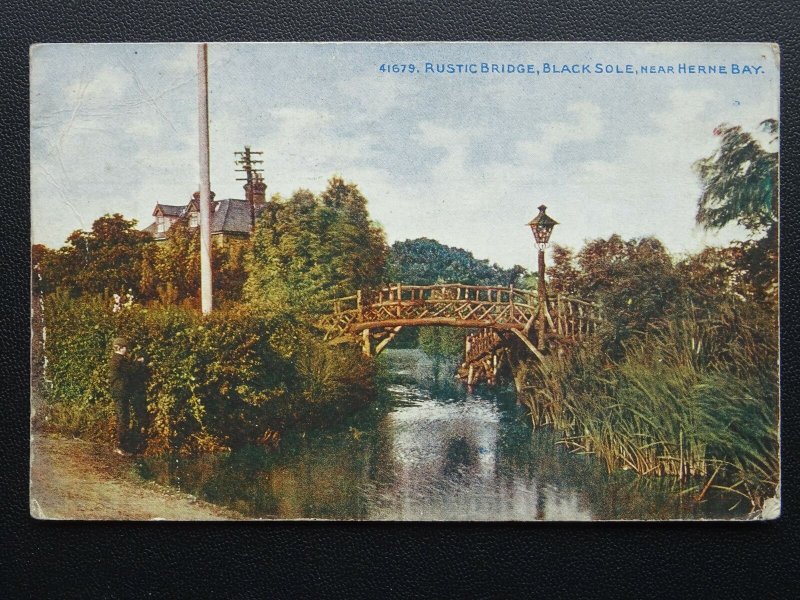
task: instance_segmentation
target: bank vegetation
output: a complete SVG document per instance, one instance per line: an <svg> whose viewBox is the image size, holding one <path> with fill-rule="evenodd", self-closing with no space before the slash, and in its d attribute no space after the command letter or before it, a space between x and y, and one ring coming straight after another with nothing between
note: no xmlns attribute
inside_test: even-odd
<svg viewBox="0 0 800 600"><path fill-rule="evenodd" d="M697 224L714 230L736 222L748 231L747 239L724 248L709 248L676 262L656 238L624 240L619 236L589 241L578 253L556 245L550 277L550 292L573 295L602 304L609 319L592 339L579 347L554 352L544 366L528 361L517 375L535 425L550 424L564 433L563 443L576 450L597 455L610 469L630 469L642 475L659 475L677 478L699 500L711 489L723 490L757 507L778 492L779 478L778 195L777 152L768 152L740 127L722 126L716 132L721 139L718 151L695 165L704 187L697 211ZM769 133L777 133L777 124L769 120L762 124Z"/></svg>

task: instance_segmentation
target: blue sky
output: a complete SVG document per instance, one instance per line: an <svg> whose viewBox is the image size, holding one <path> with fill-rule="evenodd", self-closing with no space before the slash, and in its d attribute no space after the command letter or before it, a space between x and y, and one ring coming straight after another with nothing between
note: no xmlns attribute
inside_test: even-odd
<svg viewBox="0 0 800 600"><path fill-rule="evenodd" d="M735 227L713 235L693 224L700 187L691 163L715 150L714 128L725 121L754 131L762 119L778 117L779 66L775 48L767 44L594 44L495 43L321 44L210 44L209 53L211 181L218 198L243 196L232 153L246 145L264 152L264 175L269 192L287 196L300 187L320 192L334 173L358 184L390 241L426 236L460 247L508 267L516 263L534 267L532 235L524 226L542 202L559 222L551 241L579 248L585 240L618 232L627 238L655 234L677 255L745 236ZM117 211L148 226L154 203L183 204L198 187L196 46L187 44L86 45L38 45L31 50L31 145L32 241L58 248L74 229L88 229L96 217ZM542 74L544 63L563 65L668 65L747 65L760 67L758 74ZM377 69L382 63L415 64L419 70L427 63L534 64L540 75L498 74L385 74Z"/></svg>

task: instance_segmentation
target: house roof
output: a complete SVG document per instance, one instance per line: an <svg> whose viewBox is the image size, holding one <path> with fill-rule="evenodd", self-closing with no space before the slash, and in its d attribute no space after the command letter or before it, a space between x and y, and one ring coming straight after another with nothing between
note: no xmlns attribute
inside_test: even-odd
<svg viewBox="0 0 800 600"><path fill-rule="evenodd" d="M143 231L150 234L154 237L156 236L157 232L157 222L156 224L155 222L150 225L142 230Z"/></svg>
<svg viewBox="0 0 800 600"><path fill-rule="evenodd" d="M251 230L251 219L250 206L248 200L234 199L224 199L213 202L214 210L211 221L211 233L218 233L222 232L231 233L245 233L249 234ZM257 209L257 214L261 211Z"/></svg>
<svg viewBox="0 0 800 600"><path fill-rule="evenodd" d="M251 230L251 220L250 205L247 200L239 199L223 199L219 200L212 200L211 233L232 233L249 234ZM199 210L198 203L193 198L187 205L181 206L157 204L153 214L157 215L160 208L164 216L173 216L185 218L191 213ZM144 229L157 239L165 239L167 234L158 232L156 222ZM265 206L256 206L256 217L264 210Z"/></svg>
<svg viewBox="0 0 800 600"><path fill-rule="evenodd" d="M156 216L159 211L165 216L180 217L184 212L186 208L186 205L169 205L165 204L157 203L155 207L153 212L153 216Z"/></svg>

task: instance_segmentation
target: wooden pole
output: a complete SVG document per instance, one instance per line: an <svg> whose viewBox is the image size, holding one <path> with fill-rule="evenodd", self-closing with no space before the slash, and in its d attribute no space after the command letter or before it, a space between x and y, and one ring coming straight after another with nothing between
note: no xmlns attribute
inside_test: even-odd
<svg viewBox="0 0 800 600"><path fill-rule="evenodd" d="M397 287L397 306L396 313L399 318L402 314L402 284L398 282Z"/></svg>
<svg viewBox="0 0 800 600"><path fill-rule="evenodd" d="M362 330L362 351L365 356L372 356L371 343L371 333L369 329Z"/></svg>
<svg viewBox="0 0 800 600"><path fill-rule="evenodd" d="M201 309L203 314L209 314L213 307L213 290L210 233L210 173L208 107L208 81L207 44L203 43L198 46L198 111L200 186L200 247L201 287Z"/></svg>
<svg viewBox="0 0 800 600"><path fill-rule="evenodd" d="M374 350L375 356L379 355L382 350L393 340L402 328L402 326L397 326L390 330L386 338L379 343Z"/></svg>
<svg viewBox="0 0 800 600"><path fill-rule="evenodd" d="M545 286L545 255L544 250L540 248L538 254L538 286L539 320L537 334L537 345L539 350L543 350L545 346L546 293Z"/></svg>

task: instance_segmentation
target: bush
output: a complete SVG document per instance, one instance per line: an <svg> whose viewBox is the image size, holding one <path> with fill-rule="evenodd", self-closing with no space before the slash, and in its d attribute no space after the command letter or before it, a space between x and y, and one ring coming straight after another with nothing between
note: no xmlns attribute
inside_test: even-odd
<svg viewBox="0 0 800 600"><path fill-rule="evenodd" d="M44 390L48 405L45 423L73 435L85 435L93 438L108 437L112 435L110 420L114 411L107 384L107 367L108 353L113 335L113 324L110 318L110 301L99 297L91 297L79 301L71 299L65 290L46 296L44 304L44 337L45 351Z"/></svg>
<svg viewBox="0 0 800 600"><path fill-rule="evenodd" d="M461 356L464 352L465 337L467 332L462 329L443 327L425 327L420 329L418 338L420 347L430 356ZM472 329L467 331L471 333Z"/></svg>
<svg viewBox="0 0 800 600"><path fill-rule="evenodd" d="M280 431L289 428L310 428L364 405L373 395L373 363L354 351L326 346L302 324L286 314L262 318L237 305L204 317L194 310L176 307L147 308L135 305L114 313L112 301L98 296L72 299L62 293L46 297L45 306L47 372L49 382L48 423L62 430L109 439L113 434L113 403L108 393L107 370L113 336L122 335L130 339L132 354L144 357L150 369L148 388L149 452L211 450L247 443L277 439Z"/></svg>

